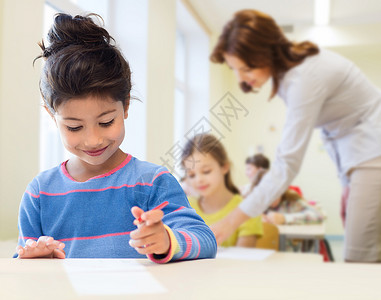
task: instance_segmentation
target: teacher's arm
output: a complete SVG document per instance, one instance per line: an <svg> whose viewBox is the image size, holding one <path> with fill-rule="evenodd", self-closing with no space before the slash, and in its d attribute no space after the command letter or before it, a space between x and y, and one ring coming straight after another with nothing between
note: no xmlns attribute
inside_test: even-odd
<svg viewBox="0 0 381 300"><path fill-rule="evenodd" d="M249 219L252 218L246 214L238 207L236 209L232 211L229 215L220 221L210 226L212 230L215 235L217 242L218 245L221 245L223 241L224 241L229 238L239 226Z"/></svg>
<svg viewBox="0 0 381 300"><path fill-rule="evenodd" d="M287 112L286 121L283 130L281 141L277 149L276 156L271 168L261 181L235 210L230 213L226 218L215 224L211 228L215 235L219 245L231 235L240 225L251 217L261 215L271 204L276 199L286 190L299 171L301 164L318 117L325 99L325 94L315 76L303 76L299 74L293 77L287 84L288 88L284 95L287 106Z"/></svg>

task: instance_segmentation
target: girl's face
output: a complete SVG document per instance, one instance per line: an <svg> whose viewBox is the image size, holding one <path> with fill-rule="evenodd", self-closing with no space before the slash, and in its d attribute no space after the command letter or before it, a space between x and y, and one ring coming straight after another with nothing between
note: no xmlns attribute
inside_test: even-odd
<svg viewBox="0 0 381 300"><path fill-rule="evenodd" d="M124 122L128 115L128 107L124 109L122 102L113 100L110 98L102 98L95 96L85 96L87 97L70 99L59 106L54 117L60 133L62 141L66 149L77 157L86 164L103 168L107 168L108 163L111 163L114 155L117 155L119 147L123 141L125 133Z"/></svg>
<svg viewBox="0 0 381 300"><path fill-rule="evenodd" d="M268 81L271 76L271 71L269 67L259 68L251 68L246 65L241 59L235 56L224 53L224 58L227 64L234 72L239 82L239 83L244 82L251 86L253 88L259 89Z"/></svg>
<svg viewBox="0 0 381 300"><path fill-rule="evenodd" d="M245 173L247 177L248 177L250 181L254 180L255 177L259 170L260 169L255 166L255 165L248 163L247 165L246 163L245 169Z"/></svg>
<svg viewBox="0 0 381 300"><path fill-rule="evenodd" d="M186 170L186 174L189 183L192 187L199 195L203 197L207 197L212 195L222 189L225 185L224 178L225 174L229 171L229 165L222 166L208 153L195 152L184 161L184 166Z"/></svg>

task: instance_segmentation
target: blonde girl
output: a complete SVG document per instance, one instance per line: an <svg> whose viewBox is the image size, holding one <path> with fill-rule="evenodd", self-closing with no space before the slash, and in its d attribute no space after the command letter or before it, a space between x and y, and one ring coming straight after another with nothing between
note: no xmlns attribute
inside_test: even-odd
<svg viewBox="0 0 381 300"><path fill-rule="evenodd" d="M191 205L204 220L209 225L213 224L222 219L238 206L242 200L239 191L232 181L230 170L230 163L225 149L220 141L212 135L208 134L201 134L188 141L184 148L182 156L182 164L185 169L187 181L196 192L198 193L199 197L189 197ZM236 229L221 246L228 247L228 246L255 247L257 237L262 236L263 232L261 219L258 217L249 219Z"/></svg>

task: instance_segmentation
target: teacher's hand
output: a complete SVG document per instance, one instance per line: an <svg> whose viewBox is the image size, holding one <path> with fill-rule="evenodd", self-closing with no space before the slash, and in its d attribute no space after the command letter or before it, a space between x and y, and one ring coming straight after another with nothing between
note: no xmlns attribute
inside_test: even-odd
<svg viewBox="0 0 381 300"><path fill-rule="evenodd" d="M350 190L349 191L349 186L345 186L342 191L341 202L341 208L340 213L342 220L343 226L345 227L346 212L347 204L348 199Z"/></svg>
<svg viewBox="0 0 381 300"><path fill-rule="evenodd" d="M247 220L251 218L244 213L243 213L241 209L237 208L233 211L226 217L220 221L210 226L211 229L216 237L217 243L220 246L224 241L230 237L239 226Z"/></svg>

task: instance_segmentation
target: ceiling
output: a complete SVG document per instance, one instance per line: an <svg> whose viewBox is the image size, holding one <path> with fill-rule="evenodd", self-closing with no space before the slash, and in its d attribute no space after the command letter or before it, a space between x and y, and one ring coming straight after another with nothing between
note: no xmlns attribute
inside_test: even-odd
<svg viewBox="0 0 381 300"><path fill-rule="evenodd" d="M224 24L231 19L233 14L238 10L250 8L259 10L272 16L280 26L290 25L295 26L312 26L314 17L314 0L187 0L208 28L213 32L220 32ZM331 10L330 15L330 25L346 25L376 23L381 23L381 0L331 0L330 5Z"/></svg>

